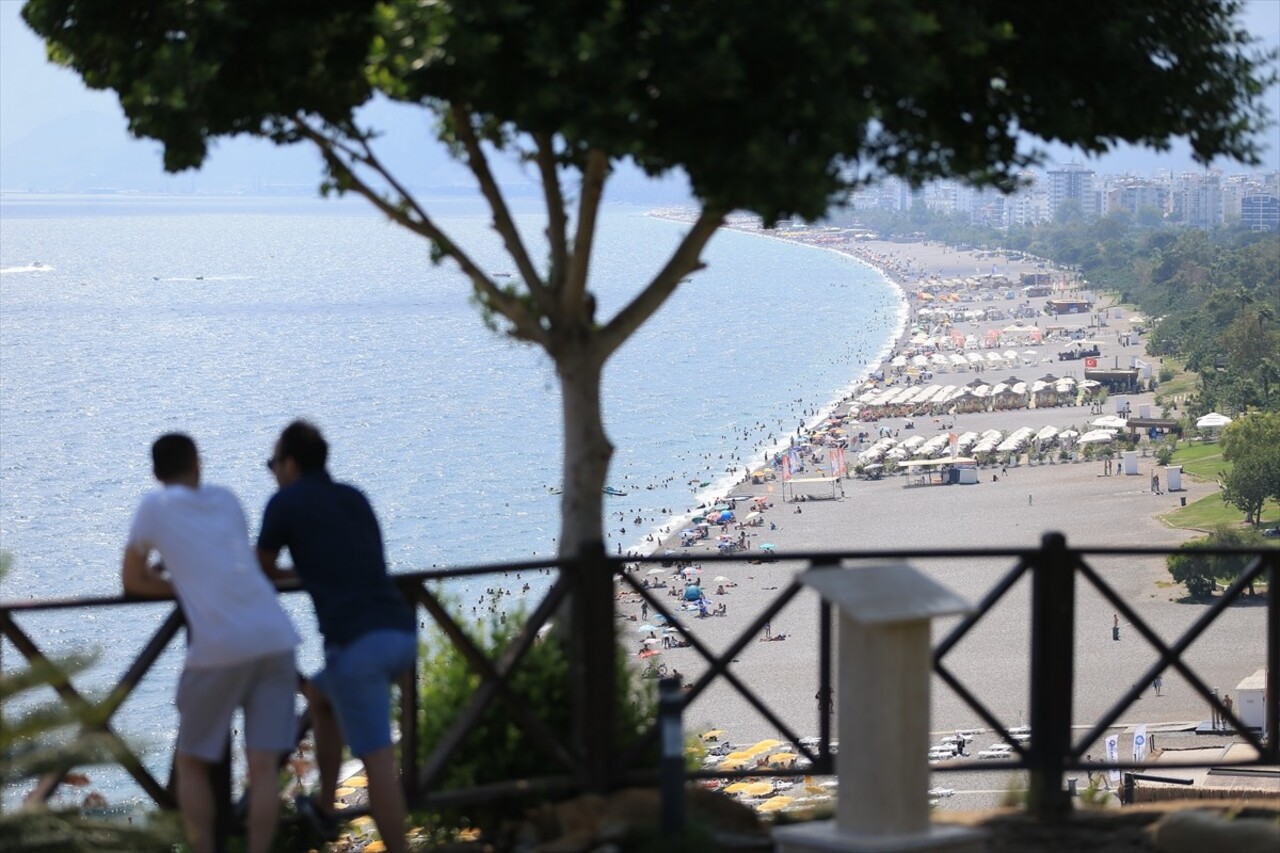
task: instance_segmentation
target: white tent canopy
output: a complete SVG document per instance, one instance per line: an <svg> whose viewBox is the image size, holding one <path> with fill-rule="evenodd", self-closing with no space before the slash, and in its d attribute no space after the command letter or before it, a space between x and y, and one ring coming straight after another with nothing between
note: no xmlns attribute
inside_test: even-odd
<svg viewBox="0 0 1280 853"><path fill-rule="evenodd" d="M1195 426L1199 429L1216 429L1224 427L1233 422L1231 418L1216 412L1211 412L1197 419Z"/></svg>

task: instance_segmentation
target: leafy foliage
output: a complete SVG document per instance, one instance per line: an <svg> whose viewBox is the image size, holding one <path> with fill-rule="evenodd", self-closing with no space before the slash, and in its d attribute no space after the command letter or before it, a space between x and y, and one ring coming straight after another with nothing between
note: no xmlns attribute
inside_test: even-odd
<svg viewBox="0 0 1280 853"><path fill-rule="evenodd" d="M439 785L444 789L460 789L504 781L553 776L565 771L521 726L500 697L491 704L449 763ZM427 641L420 657L422 667L419 721L423 758L430 754L470 700L482 681L454 646L441 636ZM525 654L511 678L510 687L520 703L534 713L564 743L572 743L569 662L562 643L550 638L536 642ZM619 646L618 683L612 686L618 695L619 728L613 743L623 752L636 742L639 731L657 716L653 691L637 685ZM496 659L511 645L524 619L519 613L504 620L493 617L476 642L489 659ZM483 822L487 815L472 815L472 820ZM448 815L447 820L458 820L459 815Z"/></svg>
<svg viewBox="0 0 1280 853"><path fill-rule="evenodd" d="M0 849L15 851L64 851L68 853L103 853L107 851L169 851L181 836L176 821L153 815L145 828L88 816L76 808L48 808L32 802L19 811L0 815ZM65 774L68 768L117 760L108 739L76 731L86 721L63 706L42 704L16 715L7 711L0 729L0 790L31 783L46 773ZM67 676L88 666L93 658L81 657L52 663L47 661L0 675L0 707L9 707L26 694L65 683ZM13 558L6 552L0 552L0 577L9 570Z"/></svg>
<svg viewBox="0 0 1280 853"><path fill-rule="evenodd" d="M1217 581L1232 582L1248 567L1253 559L1248 555L1216 555L1196 553L1206 549L1229 547L1263 548L1274 547L1257 530L1231 525L1221 525L1207 536L1183 543L1181 551L1167 557L1167 567L1174 580L1185 585L1189 595L1197 599L1210 596Z"/></svg>
<svg viewBox="0 0 1280 853"><path fill-rule="evenodd" d="M1244 512L1248 522L1259 523L1263 505L1268 498L1280 501L1280 411L1269 413L1254 413L1239 418L1227 427L1222 436L1223 459L1233 464L1221 480L1224 500Z"/></svg>

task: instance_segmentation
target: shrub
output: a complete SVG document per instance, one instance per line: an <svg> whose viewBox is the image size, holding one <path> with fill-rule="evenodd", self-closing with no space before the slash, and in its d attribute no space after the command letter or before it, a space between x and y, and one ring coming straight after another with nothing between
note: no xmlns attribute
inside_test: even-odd
<svg viewBox="0 0 1280 853"><path fill-rule="evenodd" d="M496 696L434 784L438 789L460 789L513 780L561 775L568 771L518 724L506 701ZM419 729L422 759L431 753L471 699L482 680L453 645L442 635L425 640L421 653ZM563 645L550 636L536 642L525 654L508 682L513 694L563 743L572 743L570 664ZM618 681L613 687L619 700L619 728L614 739L621 753L635 745L639 734L657 715L652 686L640 685L628 665L623 650L618 646ZM513 642L526 617L523 612L494 618L472 638L489 660L496 660ZM455 812L436 816L447 824L469 823L488 828L500 816L491 805L487 810L472 809L467 817Z"/></svg>
<svg viewBox="0 0 1280 853"><path fill-rule="evenodd" d="M1160 384L1166 383L1172 381L1176 375L1176 371L1171 366L1165 365L1160 368L1158 376Z"/></svg>
<svg viewBox="0 0 1280 853"><path fill-rule="evenodd" d="M1171 464L1176 448L1176 439L1172 438L1168 438L1160 442L1156 447L1155 456L1159 465L1163 466L1167 466Z"/></svg>
<svg viewBox="0 0 1280 853"><path fill-rule="evenodd" d="M1192 597L1205 597L1212 594L1216 581L1233 582L1252 562L1250 555L1212 555L1195 553L1204 549L1224 547L1270 547L1270 543L1256 530L1224 524L1219 526L1207 536L1183 543L1181 551L1166 558L1168 570L1176 582L1184 584ZM1250 593L1254 591L1251 582Z"/></svg>

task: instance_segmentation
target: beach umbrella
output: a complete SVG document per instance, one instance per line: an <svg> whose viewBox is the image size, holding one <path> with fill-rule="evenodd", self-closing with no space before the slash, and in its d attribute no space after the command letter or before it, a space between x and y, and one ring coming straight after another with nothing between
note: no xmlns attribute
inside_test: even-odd
<svg viewBox="0 0 1280 853"><path fill-rule="evenodd" d="M757 811L767 813L783 810L789 806L795 800L791 797L779 795L771 798L765 801L757 806Z"/></svg>
<svg viewBox="0 0 1280 853"><path fill-rule="evenodd" d="M689 601L697 601L701 596L701 588L695 585L687 586L684 592L684 600Z"/></svg>
<svg viewBox="0 0 1280 853"><path fill-rule="evenodd" d="M753 796L765 796L772 793L774 789L771 782L758 781L747 784L749 785L744 789L743 793Z"/></svg>
<svg viewBox="0 0 1280 853"><path fill-rule="evenodd" d="M758 546L760 550L771 551L776 550L776 545L773 543L763 543Z"/></svg>
<svg viewBox="0 0 1280 853"><path fill-rule="evenodd" d="M701 734L700 736L702 740L716 740L726 734L726 730L713 729Z"/></svg>
<svg viewBox="0 0 1280 853"><path fill-rule="evenodd" d="M644 645L652 645L657 644L661 641L655 637L649 637L642 641Z"/></svg>
<svg viewBox="0 0 1280 853"><path fill-rule="evenodd" d="M788 766L793 764L797 761L799 757L796 753L784 752L778 752L768 756L766 763L770 766L778 767L779 766Z"/></svg>
<svg viewBox="0 0 1280 853"><path fill-rule="evenodd" d="M1127 422L1123 419L1114 415L1107 415L1098 418L1090 422L1090 425L1095 427L1123 429L1127 426Z"/></svg>
<svg viewBox="0 0 1280 853"><path fill-rule="evenodd" d="M665 569L658 567L656 567L649 570L647 574L652 575L663 574L665 573ZM695 532L691 530L687 532Z"/></svg>
<svg viewBox="0 0 1280 853"><path fill-rule="evenodd" d="M1108 443L1113 441L1113 434L1104 430L1093 430L1080 436L1077 440L1078 444L1101 443Z"/></svg>
<svg viewBox="0 0 1280 853"><path fill-rule="evenodd" d="M724 788L722 792L732 794L743 793L747 787L756 783L741 781L732 784Z"/></svg>
<svg viewBox="0 0 1280 853"><path fill-rule="evenodd" d="M714 582L728 582L731 580L724 576L718 576L714 578Z"/></svg>
<svg viewBox="0 0 1280 853"><path fill-rule="evenodd" d="M751 765L753 761L749 758L726 758L717 765L717 769L726 770L733 770L742 769ZM749 783L740 783L744 785Z"/></svg>
<svg viewBox="0 0 1280 853"><path fill-rule="evenodd" d="M1211 412L1197 419L1195 426L1200 429L1215 429L1225 427L1233 422L1231 418L1216 412Z"/></svg>
<svg viewBox="0 0 1280 853"><path fill-rule="evenodd" d="M636 631L641 633L646 632L656 632L658 629L658 627L653 625L647 624L642 624L636 627Z"/></svg>
<svg viewBox="0 0 1280 853"><path fill-rule="evenodd" d="M1047 426L1036 433L1035 438L1038 441L1045 441L1054 438L1058 433L1058 429L1053 426Z"/></svg>

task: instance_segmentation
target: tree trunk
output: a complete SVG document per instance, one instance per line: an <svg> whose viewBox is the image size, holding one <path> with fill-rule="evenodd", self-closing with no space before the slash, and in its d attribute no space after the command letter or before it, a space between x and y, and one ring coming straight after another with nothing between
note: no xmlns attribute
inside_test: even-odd
<svg viewBox="0 0 1280 853"><path fill-rule="evenodd" d="M582 759L582 781L589 790L604 792L614 786L612 756L616 753L617 719L617 661L612 573L608 569L603 539L603 490L613 449L604 431L600 401L602 363L589 332L556 353L556 362L561 382L564 429L562 516L559 550L564 570L574 576L574 592L557 617L557 632L566 646L570 666L573 730L576 750Z"/></svg>
<svg viewBox="0 0 1280 853"><path fill-rule="evenodd" d="M556 362L561 388L564 440L563 461L563 482L559 552L562 558L576 557L584 546L594 547L602 543L603 517L603 490L614 449L604 431L600 398L600 388L603 368L589 339L574 343L557 353Z"/></svg>

